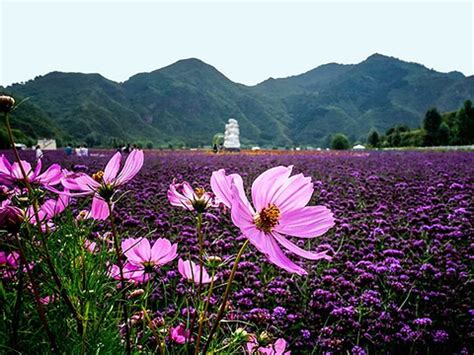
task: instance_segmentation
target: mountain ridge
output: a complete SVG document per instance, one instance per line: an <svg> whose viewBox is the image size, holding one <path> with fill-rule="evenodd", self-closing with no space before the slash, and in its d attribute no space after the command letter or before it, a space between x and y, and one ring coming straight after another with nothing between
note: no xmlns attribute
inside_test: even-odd
<svg viewBox="0 0 474 355"><path fill-rule="evenodd" d="M427 109L436 105L442 112L456 109L465 100L474 97L474 76L466 76L458 72L440 73L422 65L375 53L358 64L327 63L301 74L276 79L270 78L250 87L233 82L213 66L195 58L182 59L165 67L149 72L138 73L121 83L110 80L97 73L71 73L55 71L21 84L14 84L1 90L22 97L30 97L30 101L56 126L55 130L76 141L85 141L93 145L107 145L111 139L126 141L149 141L161 146L181 144L195 146L210 144L213 134L222 132L228 117L234 117L239 121L243 145L282 146L302 145L325 146L332 134L339 132L348 134L352 140L361 140L371 128L382 131L398 123L416 127Z"/></svg>

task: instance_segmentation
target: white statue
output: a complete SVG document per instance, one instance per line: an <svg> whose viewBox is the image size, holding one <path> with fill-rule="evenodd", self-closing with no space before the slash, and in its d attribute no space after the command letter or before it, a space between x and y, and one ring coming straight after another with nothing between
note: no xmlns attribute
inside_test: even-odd
<svg viewBox="0 0 474 355"><path fill-rule="evenodd" d="M240 150L240 145L239 134L240 134L237 120L230 118L225 126L224 140L224 144L223 145L225 150Z"/></svg>

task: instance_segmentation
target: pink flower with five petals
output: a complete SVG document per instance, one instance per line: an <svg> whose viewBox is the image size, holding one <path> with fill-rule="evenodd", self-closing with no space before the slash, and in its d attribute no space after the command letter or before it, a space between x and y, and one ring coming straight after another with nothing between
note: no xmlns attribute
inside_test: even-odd
<svg viewBox="0 0 474 355"><path fill-rule="evenodd" d="M92 194L94 195L90 214L93 219L100 220L107 219L110 213L108 204L119 187L124 185L134 178L143 166L144 156L143 151L139 150L133 150L126 159L122 169L120 169L121 165L122 154L118 152L110 159L106 166L104 171L99 171L91 176L84 174L80 174L76 177L64 178L61 181L65 188L71 190L79 190L79 193L74 193L74 195L85 195Z"/></svg>
<svg viewBox="0 0 474 355"><path fill-rule="evenodd" d="M238 174L226 175L222 169L213 173L211 179L211 186L218 200L231 209L231 215L233 222L259 251L266 255L269 261L289 272L303 275L307 272L288 258L282 251L280 246L301 257L312 260L326 259L331 261L331 257L324 252L315 253L302 249L287 238L289 236L300 238L314 238L323 234L335 225L332 212L325 206L307 206L312 196L314 188L310 178L299 174L290 177L292 171L292 167L279 166L266 171L256 178L252 185L251 195L253 205L249 202L245 193L242 179Z"/></svg>

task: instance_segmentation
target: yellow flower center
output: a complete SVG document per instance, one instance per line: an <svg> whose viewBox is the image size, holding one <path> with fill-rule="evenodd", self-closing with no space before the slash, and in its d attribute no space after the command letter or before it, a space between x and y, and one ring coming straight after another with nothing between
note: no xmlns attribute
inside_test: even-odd
<svg viewBox="0 0 474 355"><path fill-rule="evenodd" d="M279 223L280 211L276 205L272 204L267 207L268 208L263 208L260 212L255 215L254 220L256 227L262 231L269 233Z"/></svg>
<svg viewBox="0 0 474 355"><path fill-rule="evenodd" d="M98 171L92 175L92 177L96 182L101 183L102 183L103 179L104 173L103 171Z"/></svg>
<svg viewBox="0 0 474 355"><path fill-rule="evenodd" d="M195 188L194 192L197 198L202 198L205 193L205 189L203 188Z"/></svg>

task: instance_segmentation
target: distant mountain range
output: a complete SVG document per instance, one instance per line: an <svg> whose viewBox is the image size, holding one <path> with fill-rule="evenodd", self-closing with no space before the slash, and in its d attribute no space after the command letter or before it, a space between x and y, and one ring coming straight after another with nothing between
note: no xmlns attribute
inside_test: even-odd
<svg viewBox="0 0 474 355"><path fill-rule="evenodd" d="M53 72L21 84L15 84L0 90L21 98L30 98L15 114L14 125L31 137L55 137L87 142L98 145L107 145L112 138L128 142L152 142L156 146L183 144L187 146L209 145L214 134L224 130L224 125L231 116L239 121L243 145L278 146L309 145L314 147L326 145L331 135L338 132L347 134L353 141L363 139L372 127L382 132L396 124L406 124L412 127L420 126L423 115L429 107L436 107L441 111L456 110L466 99L474 97L474 76L467 77L458 72L441 73L417 64L378 54L374 54L359 64L349 65L330 63L296 76L278 79L269 79L255 86L247 86L233 82L213 67L197 59L185 59L153 72L137 74L122 83L111 81L98 74L88 74Z"/></svg>

